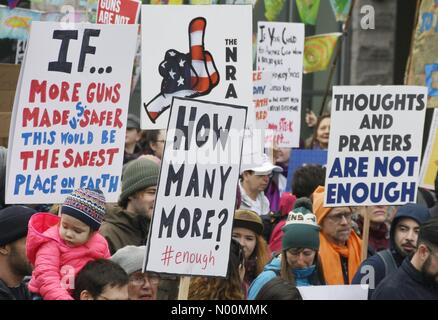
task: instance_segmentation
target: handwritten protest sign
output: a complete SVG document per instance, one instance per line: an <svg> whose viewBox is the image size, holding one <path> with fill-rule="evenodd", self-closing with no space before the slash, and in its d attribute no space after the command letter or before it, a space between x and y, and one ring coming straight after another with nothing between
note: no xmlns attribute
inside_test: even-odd
<svg viewBox="0 0 438 320"><path fill-rule="evenodd" d="M438 168L438 109L435 109L432 120L425 154L423 160L421 169L421 173L420 186L428 189L435 190L435 180Z"/></svg>
<svg viewBox="0 0 438 320"><path fill-rule="evenodd" d="M169 115L169 108L173 97L187 97L192 98L201 97L208 100L224 103L248 106L248 126L252 128L255 124L255 117L252 104L252 63L251 59L252 47L251 39L252 31L252 7L248 5L235 6L231 5L209 6L201 5L179 6L147 6L142 6L142 82L142 128L149 129L161 129L166 128Z"/></svg>
<svg viewBox="0 0 438 320"><path fill-rule="evenodd" d="M137 0L99 0L98 4L97 11L96 23L101 24L133 24L137 23L138 16L141 3Z"/></svg>
<svg viewBox="0 0 438 320"><path fill-rule="evenodd" d="M419 175L421 150L425 112L427 97L427 88L412 86L335 86L333 90L331 121L328 155L326 181L325 206L368 205L400 205L410 202L415 202Z"/></svg>
<svg viewBox="0 0 438 320"><path fill-rule="evenodd" d="M240 160L247 108L238 106L199 101L191 99L174 98L171 110L166 141L149 238L145 266L146 270L176 274L212 276L226 276L237 186L239 174Z"/></svg>
<svg viewBox="0 0 438 320"><path fill-rule="evenodd" d="M100 25L74 24L71 29L63 28L60 23L49 23L33 22L29 41L15 97L10 134L10 149L8 153L8 164L6 199L7 203L53 203L62 202L66 195L78 187L98 188L102 190L109 202L116 202L120 191L120 176L122 167L126 122L129 100L131 73L136 40L137 29L136 25Z"/></svg>
<svg viewBox="0 0 438 320"><path fill-rule="evenodd" d="M268 142L272 140L272 132L268 131L269 103L270 86L272 79L272 72L266 71L254 71L253 74L253 101L256 118L256 127L258 135L263 139L261 148L261 152L265 146L269 148L273 146Z"/></svg>
<svg viewBox="0 0 438 320"><path fill-rule="evenodd" d="M270 143L280 147L298 147L299 143L301 115L301 100L304 44L304 24L296 23L260 22L258 24L257 46L257 69L272 71L273 75L270 92L270 105L269 110L268 129L274 130L273 139Z"/></svg>

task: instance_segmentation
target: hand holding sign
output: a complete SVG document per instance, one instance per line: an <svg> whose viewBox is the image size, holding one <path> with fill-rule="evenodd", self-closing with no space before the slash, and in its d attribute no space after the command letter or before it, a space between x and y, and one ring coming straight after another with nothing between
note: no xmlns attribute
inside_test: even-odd
<svg viewBox="0 0 438 320"><path fill-rule="evenodd" d="M163 78L161 86L161 92L148 103L144 105L147 115L154 124L161 113L168 109L172 101L172 97L194 97L206 95L219 83L219 73L214 63L212 55L204 49L204 39L206 24L205 18L199 17L192 20L189 25L189 38L190 52L186 54L181 53L176 50L171 49L166 52L164 60L159 64L159 73Z"/></svg>

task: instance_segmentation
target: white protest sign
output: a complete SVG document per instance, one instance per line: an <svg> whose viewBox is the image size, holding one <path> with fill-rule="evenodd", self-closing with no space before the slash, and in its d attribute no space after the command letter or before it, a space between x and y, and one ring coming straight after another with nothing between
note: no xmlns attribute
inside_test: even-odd
<svg viewBox="0 0 438 320"><path fill-rule="evenodd" d="M263 144L262 148L265 147L269 148L272 147L272 130L268 130L269 105L269 100L271 84L273 74L269 71L253 71L253 98L254 108L256 116L256 129L260 131L263 138Z"/></svg>
<svg viewBox="0 0 438 320"><path fill-rule="evenodd" d="M368 285L332 285L328 286L327 285L323 286L310 286L298 287L303 300L368 300Z"/></svg>
<svg viewBox="0 0 438 320"><path fill-rule="evenodd" d="M131 73L138 25L106 25L72 24L67 28L59 22L33 22L15 99L10 134L6 196L6 203L61 203L67 194L79 187L98 188L102 190L108 202L116 202L120 191L120 176L122 168L126 121L128 111Z"/></svg>
<svg viewBox="0 0 438 320"><path fill-rule="evenodd" d="M257 69L262 70L268 70L273 72L273 77L270 92L270 103L268 117L268 129L273 130L272 141L269 141L270 145L274 145L278 147L299 147L301 119L301 102L303 63L304 41L304 24L300 23L258 22L257 45Z"/></svg>
<svg viewBox="0 0 438 320"><path fill-rule="evenodd" d="M419 174L427 91L426 87L405 86L336 86L333 89L330 136L329 141L324 205L328 207L356 205L399 205L416 201L416 197Z"/></svg>
<svg viewBox="0 0 438 320"><path fill-rule="evenodd" d="M165 6L143 5L141 14L142 22L142 70L141 74L142 108L141 114L142 128L147 129L162 129L167 127L170 106L172 97L182 97L197 98L224 103L248 106L248 126L253 128L255 120L252 103L252 60L252 7L248 5L224 5L216 6L194 5L187 6L181 5L174 6L170 5Z"/></svg>
<svg viewBox="0 0 438 320"><path fill-rule="evenodd" d="M185 275L226 276L228 261L242 145L247 109L243 107L188 99L174 98L170 113L169 126L162 163L153 216L149 237L145 263L146 270L151 271Z"/></svg>

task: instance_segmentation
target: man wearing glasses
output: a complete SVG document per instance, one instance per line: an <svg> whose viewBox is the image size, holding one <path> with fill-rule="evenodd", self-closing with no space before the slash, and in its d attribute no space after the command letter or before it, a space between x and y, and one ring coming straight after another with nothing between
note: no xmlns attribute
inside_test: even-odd
<svg viewBox="0 0 438 320"><path fill-rule="evenodd" d="M375 300L438 300L438 218L434 218L421 225L418 238L418 246L414 255L405 259L398 270L383 280L376 289L372 297Z"/></svg>
<svg viewBox="0 0 438 320"><path fill-rule="evenodd" d="M320 226L320 256L326 284L331 285L347 285L352 283L352 280L361 262L362 241L352 229L352 209L349 207L332 207L334 208L323 207L325 189L321 185L313 192L313 211L317 217L317 221Z"/></svg>
<svg viewBox="0 0 438 320"><path fill-rule="evenodd" d="M157 300L157 295L160 278L159 274L150 272L143 273L142 270L143 264L143 260L146 250L145 246L127 246L117 251L112 257L111 260L121 266L129 276L128 293L130 300Z"/></svg>
<svg viewBox="0 0 438 320"><path fill-rule="evenodd" d="M268 157L264 154L263 156L249 164L242 163L241 178L239 185L241 193L241 204L240 209L252 210L260 216L270 214L270 204L268 198L265 196L264 191L268 185L271 177L275 171L279 173L283 171L281 167L274 165L269 161Z"/></svg>

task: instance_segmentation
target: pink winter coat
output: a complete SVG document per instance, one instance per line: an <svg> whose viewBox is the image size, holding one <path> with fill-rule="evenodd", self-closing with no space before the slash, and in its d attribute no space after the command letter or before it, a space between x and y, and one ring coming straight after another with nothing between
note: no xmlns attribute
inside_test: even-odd
<svg viewBox="0 0 438 320"><path fill-rule="evenodd" d="M32 216L29 222L28 233L26 243L26 251L28 259L34 267L31 280L29 283L29 290L42 296L44 300L71 300L73 299L67 290L62 287L61 283L74 281L74 278L81 269L90 261L101 258L110 259L110 254L107 242L97 231L91 237L87 243L77 247L68 247L59 236L59 227L60 217L46 213L37 213ZM63 273L61 273L62 266L68 266L63 268Z"/></svg>

